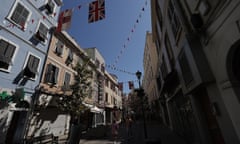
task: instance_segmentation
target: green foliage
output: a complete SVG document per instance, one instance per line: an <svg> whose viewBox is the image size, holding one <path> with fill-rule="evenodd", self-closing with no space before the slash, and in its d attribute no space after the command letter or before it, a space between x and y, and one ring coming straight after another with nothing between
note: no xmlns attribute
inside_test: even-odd
<svg viewBox="0 0 240 144"><path fill-rule="evenodd" d="M76 72L76 74L74 76L74 83L70 86L72 91L72 95L70 96L63 95L58 101L58 105L60 109L66 112L67 112L73 116L80 116L80 115L83 111L87 110L87 106L83 105L84 98L90 95L91 95L92 87L91 88L92 76L93 72L89 67L88 62L89 64L89 60L85 60L84 62L83 60L83 64L77 63L77 64L74 68L74 69Z"/></svg>

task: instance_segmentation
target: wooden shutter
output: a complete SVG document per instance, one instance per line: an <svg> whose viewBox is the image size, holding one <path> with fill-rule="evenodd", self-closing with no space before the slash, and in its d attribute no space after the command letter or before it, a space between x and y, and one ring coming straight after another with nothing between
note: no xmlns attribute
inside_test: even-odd
<svg viewBox="0 0 240 144"><path fill-rule="evenodd" d="M53 83L56 84L57 84L58 80L58 77L59 69L56 67L55 66L54 77Z"/></svg>
<svg viewBox="0 0 240 144"><path fill-rule="evenodd" d="M44 24L40 23L38 31L36 35L39 40L41 41L45 41L46 38L47 40L47 36L48 30L46 26Z"/></svg>
<svg viewBox="0 0 240 144"><path fill-rule="evenodd" d="M47 67L45 74L45 82L51 82L51 75L52 71L51 73L53 67L52 64L48 64Z"/></svg>
<svg viewBox="0 0 240 144"><path fill-rule="evenodd" d="M0 61L4 63L9 65L11 63L11 59L15 51L16 47L14 45L10 44L7 42L3 40L0 40Z"/></svg>
<svg viewBox="0 0 240 144"><path fill-rule="evenodd" d="M68 86L70 82L71 75L69 73L65 73L65 76L64 85Z"/></svg>
<svg viewBox="0 0 240 144"><path fill-rule="evenodd" d="M60 41L58 41L56 45L56 53L59 55L61 55L63 51L63 43Z"/></svg>
<svg viewBox="0 0 240 144"><path fill-rule="evenodd" d="M52 14L54 9L54 2L53 4L52 0L49 0L46 6L46 8L50 14Z"/></svg>
<svg viewBox="0 0 240 144"><path fill-rule="evenodd" d="M186 86L193 80L193 76L191 70L188 60L184 51L182 51L182 52L179 56L179 62L181 69L184 81Z"/></svg>
<svg viewBox="0 0 240 144"><path fill-rule="evenodd" d="M33 73L35 73L35 70L33 69L34 65L34 61L35 57L31 55L30 55L28 59L28 63L27 66L29 70Z"/></svg>
<svg viewBox="0 0 240 144"><path fill-rule="evenodd" d="M72 50L69 50L69 54L68 57L71 62L73 61L73 54Z"/></svg>
<svg viewBox="0 0 240 144"><path fill-rule="evenodd" d="M39 59L35 57L33 61L33 65L32 66L35 73L36 74L37 73L40 60L41 59Z"/></svg>
<svg viewBox="0 0 240 144"><path fill-rule="evenodd" d="M36 76L39 63L40 60L34 56L32 55L30 55L28 59L28 62L24 70L24 75L28 76L29 77L34 78Z"/></svg>

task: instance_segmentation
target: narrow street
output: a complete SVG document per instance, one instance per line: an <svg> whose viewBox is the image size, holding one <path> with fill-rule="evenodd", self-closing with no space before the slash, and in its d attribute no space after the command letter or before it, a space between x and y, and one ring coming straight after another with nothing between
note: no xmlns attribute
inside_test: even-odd
<svg viewBox="0 0 240 144"><path fill-rule="evenodd" d="M119 129L119 135L116 141L115 142L117 144L186 144L183 139L175 134L168 128L156 122L151 121L147 121L147 138L144 138L143 123L142 121L136 121L132 128L132 136L128 137L124 125L121 125ZM110 126L106 127L108 128L102 129L102 131L88 133L84 134L81 140L80 139L80 144L114 144L114 140L112 139ZM101 135L103 136L98 136Z"/></svg>

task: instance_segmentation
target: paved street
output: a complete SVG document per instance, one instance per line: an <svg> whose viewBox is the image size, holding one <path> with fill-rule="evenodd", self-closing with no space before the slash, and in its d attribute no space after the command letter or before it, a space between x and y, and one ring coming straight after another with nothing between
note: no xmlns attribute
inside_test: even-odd
<svg viewBox="0 0 240 144"><path fill-rule="evenodd" d="M155 122L147 122L147 138L144 138L144 136L143 123L138 121L137 123L136 121L132 128L132 136L128 137L126 133L126 129L125 129L124 125L121 125L119 131L119 135L115 143L118 144L186 144L181 137L180 137L175 134L168 128ZM111 136L111 130L109 126L106 128L101 130L93 131L89 133L84 134L81 140L80 139L80 144L114 144L114 142Z"/></svg>

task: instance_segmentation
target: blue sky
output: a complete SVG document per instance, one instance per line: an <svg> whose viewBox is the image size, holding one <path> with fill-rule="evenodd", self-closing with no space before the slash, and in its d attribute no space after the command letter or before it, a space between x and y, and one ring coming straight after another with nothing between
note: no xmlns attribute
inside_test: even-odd
<svg viewBox="0 0 240 144"><path fill-rule="evenodd" d="M74 8L73 16L71 26L67 31L73 38L77 41L81 48L85 48L96 47L101 54L104 58L107 65L116 65L117 71L107 66L106 69L109 73L112 73L118 76L118 82L124 82L124 92L129 92L128 81L134 81L135 87L138 87L137 79L135 75L129 73L134 73L138 70L143 71L143 55L145 43L146 36L146 32L151 30L150 2L150 0L105 0L105 19L92 23L88 23L88 4L95 0L64 0L62 10ZM81 5L80 9L77 8ZM144 11L141 9L144 8Z"/></svg>

